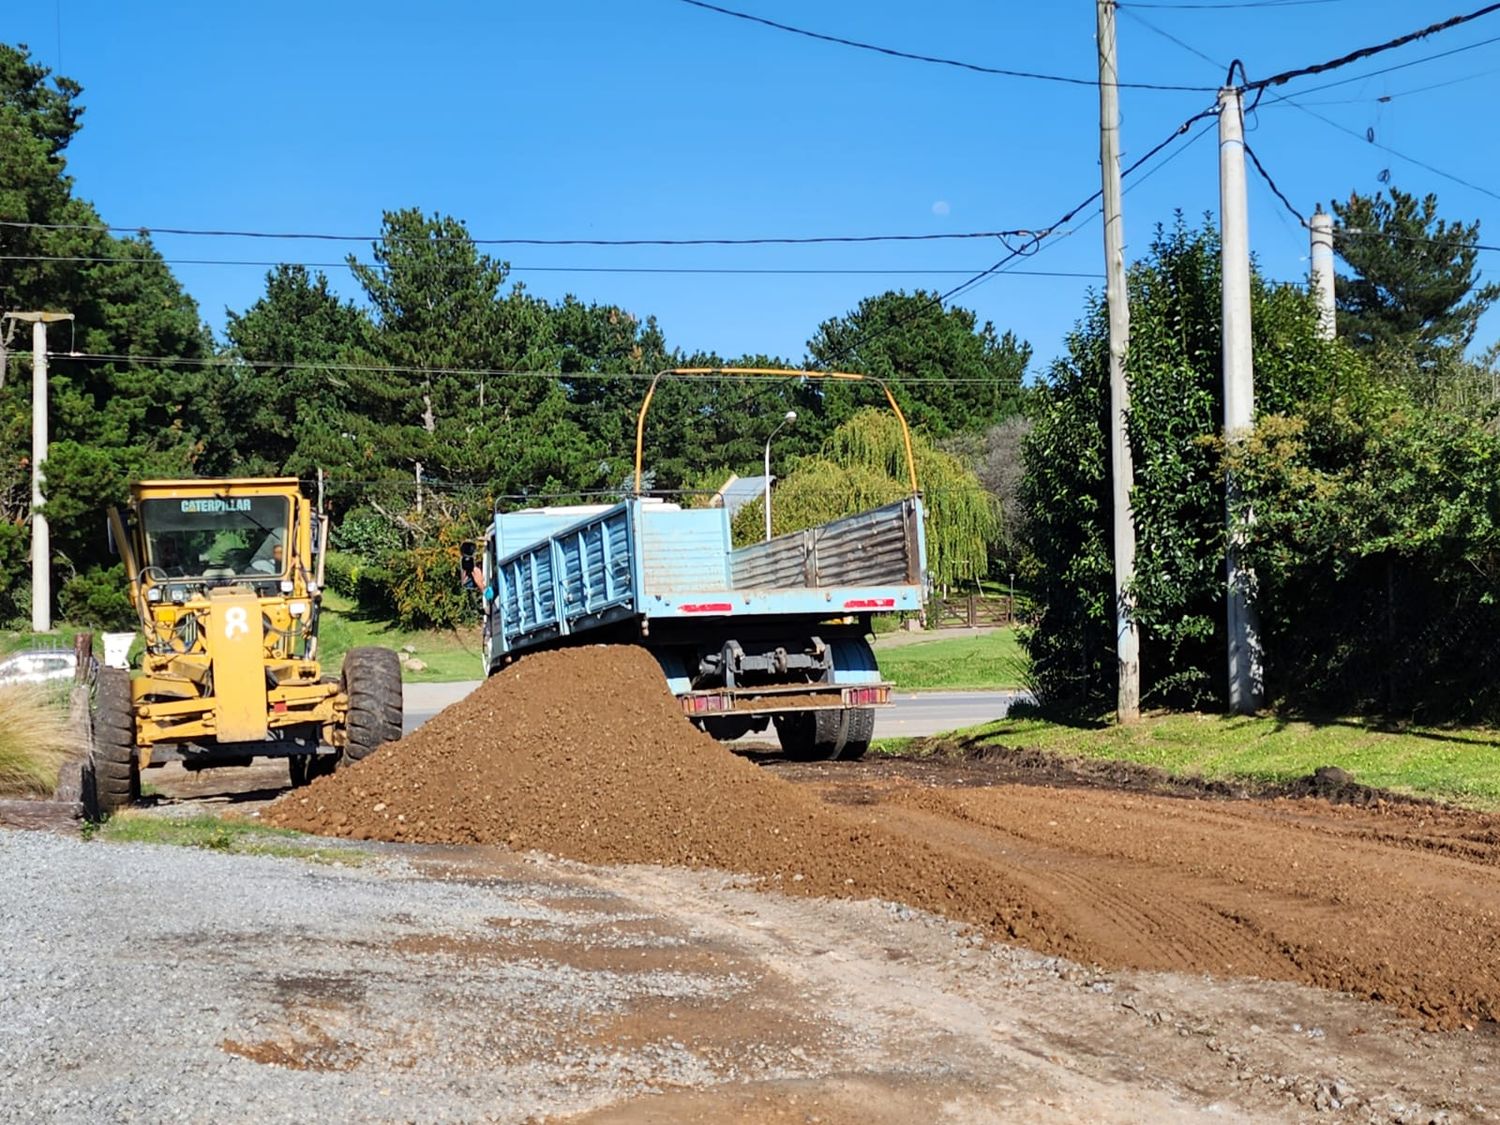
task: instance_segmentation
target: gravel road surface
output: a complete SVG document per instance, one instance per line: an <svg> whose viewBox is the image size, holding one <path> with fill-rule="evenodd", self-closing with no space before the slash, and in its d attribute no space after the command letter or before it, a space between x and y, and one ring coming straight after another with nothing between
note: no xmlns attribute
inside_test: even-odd
<svg viewBox="0 0 1500 1125"><path fill-rule="evenodd" d="M1097 971L982 941L950 924L893 904L792 899L747 890L725 876L654 868L591 868L491 849L446 850L369 844L349 849L349 866L0 831L0 1118L43 1121L574 1120L621 1123L735 1120L853 1122L1304 1120L1325 1109L1337 1121L1483 1120L1497 1088L1494 1036L1426 1033L1370 1004L1289 984L1219 983L1199 976Z"/></svg>

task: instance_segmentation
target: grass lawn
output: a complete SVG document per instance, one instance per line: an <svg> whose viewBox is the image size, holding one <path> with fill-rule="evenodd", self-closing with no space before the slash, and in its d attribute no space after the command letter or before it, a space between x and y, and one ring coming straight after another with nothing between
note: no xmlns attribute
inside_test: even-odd
<svg viewBox="0 0 1500 1125"><path fill-rule="evenodd" d="M1135 726L1064 724L1033 718L1011 718L930 740L878 745L884 752L940 752L945 741L1035 749L1066 755L1128 761L1155 766L1173 774L1219 779L1292 780L1325 765L1339 766L1364 785L1435 797L1485 809L1500 809L1500 730L1481 728L1386 728L1354 719L1315 723L1266 717L1239 717L1194 713L1148 714Z"/></svg>
<svg viewBox="0 0 1500 1125"><path fill-rule="evenodd" d="M352 601L328 589L323 596L323 608L320 620L320 658L327 671L336 672L340 666L344 652L351 648L371 645L400 650L409 644L415 651L411 654L427 666L420 672L402 671L407 682L444 682L482 679L481 644L478 627L445 631L410 631L399 629L391 621L374 618L358 610Z"/></svg>
<svg viewBox="0 0 1500 1125"><path fill-rule="evenodd" d="M907 634L898 635L904 643L876 643L877 660L884 676L902 690L962 690L1017 689L1024 687L1025 655L1016 637L1016 630L1006 628L978 634L966 634L929 640L906 642Z"/></svg>
<svg viewBox="0 0 1500 1125"><path fill-rule="evenodd" d="M176 845L235 853L308 859L318 862L357 865L367 857L357 849L330 845L297 832L263 825L237 818L222 818L206 814L187 817L173 817L126 811L117 814L95 829L94 838L110 842Z"/></svg>
<svg viewBox="0 0 1500 1125"><path fill-rule="evenodd" d="M51 633L41 634L24 631L0 631L0 656L22 651L40 649L63 649L71 652L75 635L81 631L80 627L67 624L57 624ZM102 652L102 640L96 632L94 647L96 652Z"/></svg>

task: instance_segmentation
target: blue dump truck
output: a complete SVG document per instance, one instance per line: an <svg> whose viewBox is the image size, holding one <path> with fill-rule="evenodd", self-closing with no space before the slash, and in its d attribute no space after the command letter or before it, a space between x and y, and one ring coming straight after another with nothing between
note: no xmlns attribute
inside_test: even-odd
<svg viewBox="0 0 1500 1125"><path fill-rule="evenodd" d="M870 745L876 708L889 703L890 685L882 680L869 640L872 614L920 610L927 587L922 505L909 455L913 494L883 507L736 549L731 545L730 514L722 507L691 509L640 494L610 505L547 507L496 514L481 547L465 543L461 567L482 590L484 660L488 675L528 652L580 643L629 643L653 653L686 716L711 735L728 740L774 726L784 754L802 759L858 758Z"/></svg>

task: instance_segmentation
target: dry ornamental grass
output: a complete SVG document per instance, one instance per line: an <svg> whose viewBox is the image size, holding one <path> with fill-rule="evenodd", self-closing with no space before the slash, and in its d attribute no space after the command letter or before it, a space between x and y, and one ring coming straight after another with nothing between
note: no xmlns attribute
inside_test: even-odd
<svg viewBox="0 0 1500 1125"><path fill-rule="evenodd" d="M77 738L69 728L66 696L37 684L0 685L0 796L49 796L55 791L60 767L77 749Z"/></svg>

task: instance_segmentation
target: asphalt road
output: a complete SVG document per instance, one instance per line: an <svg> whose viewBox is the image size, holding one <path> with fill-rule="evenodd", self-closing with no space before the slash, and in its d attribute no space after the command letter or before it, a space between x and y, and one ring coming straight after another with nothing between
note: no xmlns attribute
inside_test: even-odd
<svg viewBox="0 0 1500 1125"><path fill-rule="evenodd" d="M981 691L977 692L930 692L897 694L891 707L878 709L875 730L876 738L903 737L923 737L1004 717L1012 703L1029 697L1028 693L1017 691ZM405 730L408 734L441 710L462 698L478 686L479 680L449 683L409 683L405 685Z"/></svg>

